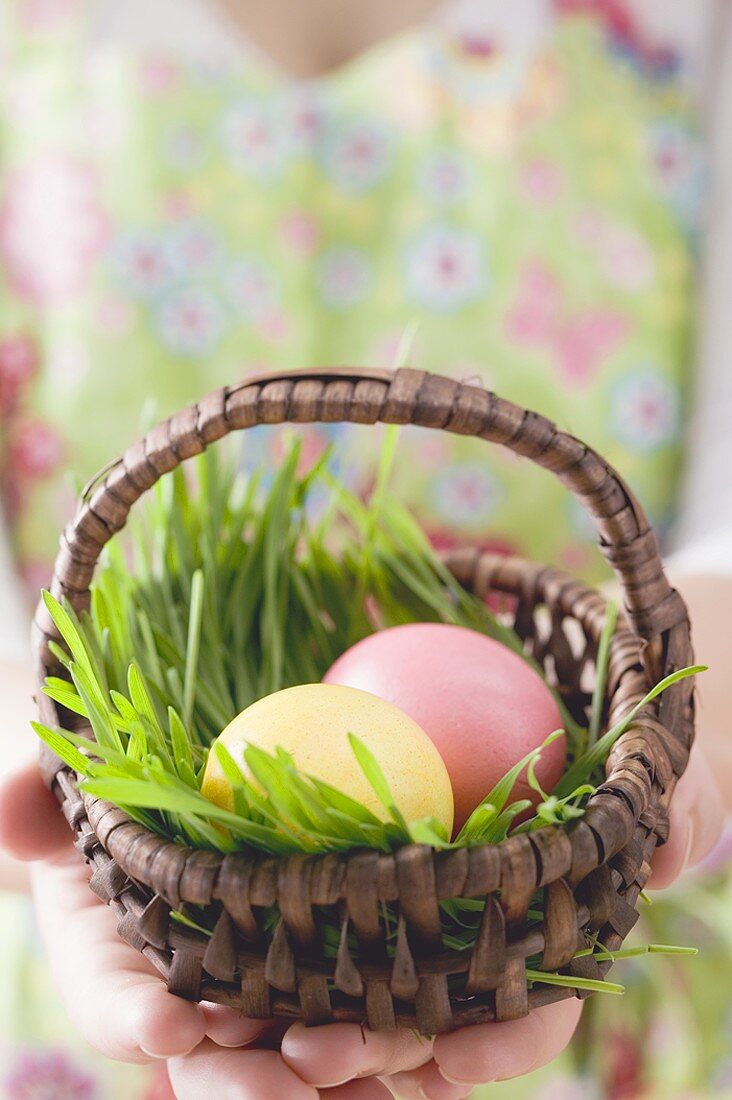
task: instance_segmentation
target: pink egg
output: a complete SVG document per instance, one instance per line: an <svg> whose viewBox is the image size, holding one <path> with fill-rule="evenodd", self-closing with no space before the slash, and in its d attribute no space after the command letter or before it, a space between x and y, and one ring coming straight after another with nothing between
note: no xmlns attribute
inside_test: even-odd
<svg viewBox="0 0 732 1100"><path fill-rule="evenodd" d="M339 658L324 677L326 682L359 688L380 696L402 709L425 730L444 759L452 783L455 800L455 825L458 830L472 811L513 765L544 741L549 734L563 725L555 699L542 678L519 656L501 644L477 632L457 626L437 623L407 624L380 631L359 642ZM544 750L535 774L545 791L551 791L563 773L566 756L565 737L560 737ZM538 797L522 776L514 787L512 799L530 798L535 805Z"/></svg>

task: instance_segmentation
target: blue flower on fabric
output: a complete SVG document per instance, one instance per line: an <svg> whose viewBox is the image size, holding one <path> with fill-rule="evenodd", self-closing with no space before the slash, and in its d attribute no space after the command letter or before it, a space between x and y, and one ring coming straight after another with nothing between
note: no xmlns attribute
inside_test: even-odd
<svg viewBox="0 0 732 1100"><path fill-rule="evenodd" d="M614 435L631 450L642 453L652 452L675 441L680 425L681 398L678 386L651 368L642 368L627 375L618 383L611 394L610 407L610 418Z"/></svg>
<svg viewBox="0 0 732 1100"><path fill-rule="evenodd" d="M146 230L131 230L121 233L113 243L110 253L110 264L113 274L134 300L154 300L170 284L172 277L170 258L163 235Z"/></svg>
<svg viewBox="0 0 732 1100"><path fill-rule="evenodd" d="M408 243L405 260L405 279L407 294L410 300L429 309L447 313L480 300L489 285L484 242L480 236L460 228L447 225L430 225Z"/></svg>
<svg viewBox="0 0 732 1100"><path fill-rule="evenodd" d="M192 220L176 223L165 231L164 242L169 270L176 281L185 281L197 277L210 277L220 263L223 251L221 242L210 226L203 222Z"/></svg>
<svg viewBox="0 0 732 1100"><path fill-rule="evenodd" d="M360 194L383 182L389 174L394 164L394 141L390 130L384 125L369 119L356 119L338 123L324 138L322 152L322 164L327 177L336 187L349 194Z"/></svg>
<svg viewBox="0 0 732 1100"><path fill-rule="evenodd" d="M281 176L288 158L289 151L280 111L271 104L249 99L232 104L223 114L220 126L220 136L223 147L235 169L244 175L261 182L271 182Z"/></svg>
<svg viewBox="0 0 732 1100"><path fill-rule="evenodd" d="M480 528L494 515L503 495L501 484L483 462L476 461L453 464L438 472L433 482L429 495L434 512L441 522L465 528Z"/></svg>
<svg viewBox="0 0 732 1100"><path fill-rule="evenodd" d="M445 149L429 153L424 159L419 169L419 180L422 191L433 203L443 206L451 205L462 201L468 192L471 181L470 169L464 157L454 150Z"/></svg>
<svg viewBox="0 0 732 1100"><path fill-rule="evenodd" d="M372 274L370 259L361 250L346 246L333 246L322 254L317 264L316 277L320 297L326 306L333 310L345 310L355 305L364 298L371 284Z"/></svg>
<svg viewBox="0 0 732 1100"><path fill-rule="evenodd" d="M251 322L259 322L269 316L279 301L279 290L278 281L273 270L257 258L250 256L240 256L230 266L225 276L224 282L227 299L239 318Z"/></svg>
<svg viewBox="0 0 732 1100"><path fill-rule="evenodd" d="M154 321L156 330L165 346L175 353L188 357L195 357L211 353L219 343L227 324L227 316L224 308L217 296L205 286L194 284L177 288L163 299L156 310Z"/></svg>

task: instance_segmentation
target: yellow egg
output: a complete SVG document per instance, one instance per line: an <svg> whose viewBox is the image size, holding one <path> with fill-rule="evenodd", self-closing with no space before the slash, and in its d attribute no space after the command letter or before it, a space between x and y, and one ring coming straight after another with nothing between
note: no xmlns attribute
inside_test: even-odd
<svg viewBox="0 0 732 1100"><path fill-rule="evenodd" d="M246 775L243 753L246 746L251 744L273 755L278 746L290 753L298 770L326 782L363 804L381 821L388 818L354 756L347 734L353 733L370 749L383 771L395 803L408 822L431 816L440 821L451 835L454 814L453 795L447 769L437 749L421 727L396 706L368 692L355 688L329 684L310 684L285 689L261 699L239 714L218 737ZM225 809L234 810L232 790L213 750L209 757L201 790L205 797Z"/></svg>

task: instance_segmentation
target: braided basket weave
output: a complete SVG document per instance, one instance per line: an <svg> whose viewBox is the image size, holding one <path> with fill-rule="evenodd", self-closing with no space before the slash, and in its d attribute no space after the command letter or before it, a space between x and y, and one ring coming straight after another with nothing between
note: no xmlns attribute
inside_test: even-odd
<svg viewBox="0 0 732 1100"><path fill-rule="evenodd" d="M685 766L693 737L693 689L686 679L672 686L617 742L606 765L606 781L591 799L580 822L512 837L498 845L442 852L416 844L389 855L371 851L275 859L213 854L166 842L105 801L78 792L76 775L45 749L42 766L92 872L90 886L114 911L121 936L154 964L176 995L231 1005L250 1017L298 1017L313 1025L338 1020L365 1022L373 1029L413 1026L428 1036L471 1023L519 1018L536 1006L575 995L574 989L526 982L525 961L539 955L542 969L600 979L609 964L590 957L572 958L590 931L615 950L637 919L636 902L649 874L653 847L667 838L669 797ZM664 576L654 533L626 485L596 453L546 420L480 388L406 368L395 371L339 369L267 375L219 390L153 429L91 483L62 539L51 590L80 610L89 607L89 587L102 547L125 523L132 505L164 474L233 430L286 422L412 423L499 443L550 470L577 495L597 523L602 551L623 585L627 618L612 640L605 704L608 722L616 722L663 676L692 662L687 608ZM584 719L606 607L603 596L550 567L459 549L446 559L459 582L479 596L498 592L512 597L514 626L576 716ZM486 899L482 922L473 951L448 951L442 944L438 901L458 897ZM58 634L42 604L35 621L38 678L63 674L47 643ZM216 920L213 936L205 936L170 919L170 910L184 904L209 907ZM336 913L343 931L336 960L325 958L317 931L318 906ZM388 957L380 913L384 902L398 905L399 925L394 957ZM49 726L68 724L70 716L39 692L42 720ZM544 923L527 930L527 910L537 889L544 892ZM280 924L268 939L261 930L260 913L277 904ZM358 958L349 951L349 932L358 938Z"/></svg>

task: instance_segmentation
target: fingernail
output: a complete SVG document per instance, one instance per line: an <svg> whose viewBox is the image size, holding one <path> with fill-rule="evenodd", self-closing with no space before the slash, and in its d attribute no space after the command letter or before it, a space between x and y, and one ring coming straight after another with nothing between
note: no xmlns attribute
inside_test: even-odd
<svg viewBox="0 0 732 1100"><path fill-rule="evenodd" d="M442 1080L439 1084L435 1082L419 1086L419 1093L421 1100L464 1100L476 1087L474 1083L450 1081L440 1069L439 1075Z"/></svg>
<svg viewBox="0 0 732 1100"><path fill-rule="evenodd" d="M188 1054L198 1046L198 1042L191 1047L185 1050L179 1050L163 1054L154 1052L147 1049L141 1044L139 1046L140 1051L147 1057L159 1061L166 1061L172 1058L182 1057Z"/></svg>
<svg viewBox="0 0 732 1100"><path fill-rule="evenodd" d="M474 1081L469 1081L454 1076L450 1074L440 1065L439 1072L443 1076L447 1082L464 1087L473 1088L477 1087L477 1083ZM490 1078L479 1082L482 1084L494 1083L495 1078Z"/></svg>

